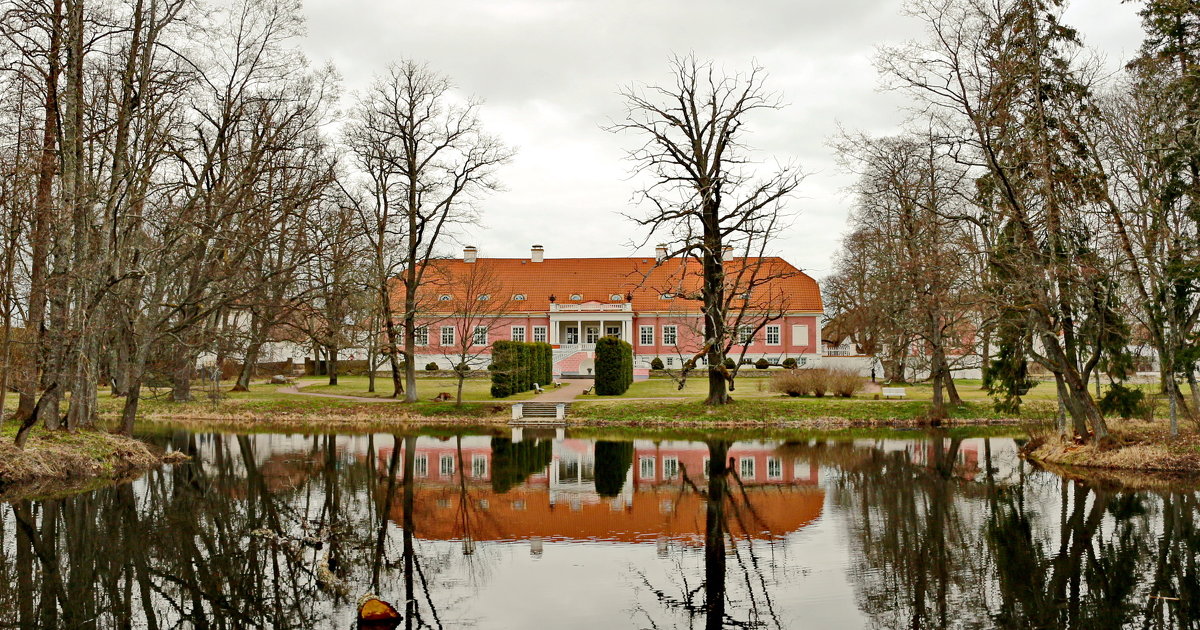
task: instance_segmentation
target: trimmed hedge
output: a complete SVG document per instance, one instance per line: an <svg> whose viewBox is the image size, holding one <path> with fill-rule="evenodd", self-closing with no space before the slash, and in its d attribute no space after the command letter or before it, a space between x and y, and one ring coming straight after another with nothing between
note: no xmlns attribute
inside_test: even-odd
<svg viewBox="0 0 1200 630"><path fill-rule="evenodd" d="M496 398L503 398L513 394L531 390L534 383L541 385L549 383L552 377L553 349L549 344L537 342L520 342L501 340L492 343L491 388L491 395Z"/></svg>
<svg viewBox="0 0 1200 630"><path fill-rule="evenodd" d="M619 395L624 393L632 383L633 375L633 350L630 344L615 337L603 337L596 341L595 356L595 394L600 395Z"/></svg>

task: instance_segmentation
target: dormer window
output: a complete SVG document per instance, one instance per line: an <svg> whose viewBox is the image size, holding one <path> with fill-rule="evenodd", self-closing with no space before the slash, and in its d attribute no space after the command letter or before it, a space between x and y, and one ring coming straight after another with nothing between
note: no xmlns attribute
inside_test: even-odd
<svg viewBox="0 0 1200 630"><path fill-rule="evenodd" d="M526 295L524 294L515 294L512 299L515 301L522 301L526 300Z"/></svg>
<svg viewBox="0 0 1200 630"><path fill-rule="evenodd" d="M675 294L671 293L664 293L660 295L660 299L666 300L670 300L675 298Z"/></svg>
<svg viewBox="0 0 1200 630"><path fill-rule="evenodd" d="M614 294L610 295L610 300L613 301L621 301L623 298L623 296L619 294Z"/></svg>
<svg viewBox="0 0 1200 630"><path fill-rule="evenodd" d="M452 296L447 294L444 294L439 296L439 301L443 301L443 302L452 300Z"/></svg>
<svg viewBox="0 0 1200 630"><path fill-rule="evenodd" d="M482 294L477 297L477 300L482 301L486 301L490 300L490 294Z"/></svg>
<svg viewBox="0 0 1200 630"><path fill-rule="evenodd" d="M582 300L582 296L583 295L575 293L577 294L571 294L570 296L570 300L575 301L580 301Z"/></svg>

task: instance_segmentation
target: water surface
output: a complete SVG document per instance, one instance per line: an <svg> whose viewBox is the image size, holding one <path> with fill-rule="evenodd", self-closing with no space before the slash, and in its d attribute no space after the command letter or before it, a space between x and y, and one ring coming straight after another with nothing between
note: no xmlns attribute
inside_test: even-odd
<svg viewBox="0 0 1200 630"><path fill-rule="evenodd" d="M405 628L1166 628L1195 628L1200 618L1196 487L1168 493L1126 492L1069 481L1021 462L1014 440L913 433L910 439L770 441L591 440L565 433L505 430L483 435L233 435L184 432L151 438L194 458L125 484L64 498L0 504L0 628L353 628L357 599L372 592L405 612Z"/></svg>

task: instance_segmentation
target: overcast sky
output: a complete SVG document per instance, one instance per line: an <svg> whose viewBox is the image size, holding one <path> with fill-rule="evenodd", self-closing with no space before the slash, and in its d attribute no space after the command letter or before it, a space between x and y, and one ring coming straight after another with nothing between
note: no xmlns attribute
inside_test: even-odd
<svg viewBox="0 0 1200 630"><path fill-rule="evenodd" d="M731 70L745 69L755 59L769 72L768 87L781 93L789 106L755 121L747 143L784 161L796 160L809 175L792 204L799 217L777 242L776 251L817 278L827 275L847 217L849 177L839 170L828 142L839 126L880 134L895 132L905 117L900 94L879 91L872 58L878 46L922 37L921 24L901 14L902 0L762 0L754 2L703 0L305 0L309 33L304 45L313 61L332 61L343 75L346 91L359 90L389 62L409 56L451 77L460 90L486 101L482 112L487 128L519 151L517 157L499 173L507 188L481 204L484 225L463 237L484 256L525 257L532 243L544 244L547 257L628 255L639 228L620 213L636 213L625 153L635 139L606 133L601 126L622 114L621 85L666 81L668 56L692 52ZM1115 0L1075 0L1065 20L1082 31L1087 45L1100 52L1114 69L1133 55L1142 37L1135 5Z"/></svg>

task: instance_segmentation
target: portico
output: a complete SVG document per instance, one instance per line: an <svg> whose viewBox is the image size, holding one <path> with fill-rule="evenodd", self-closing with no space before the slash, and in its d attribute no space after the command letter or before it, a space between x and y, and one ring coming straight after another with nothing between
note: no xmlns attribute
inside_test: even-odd
<svg viewBox="0 0 1200 630"><path fill-rule="evenodd" d="M615 336L632 344L633 312L629 303L612 304L608 303L591 302L578 304L551 304L549 313L550 325L550 343L563 349L594 350L596 341L605 336Z"/></svg>

